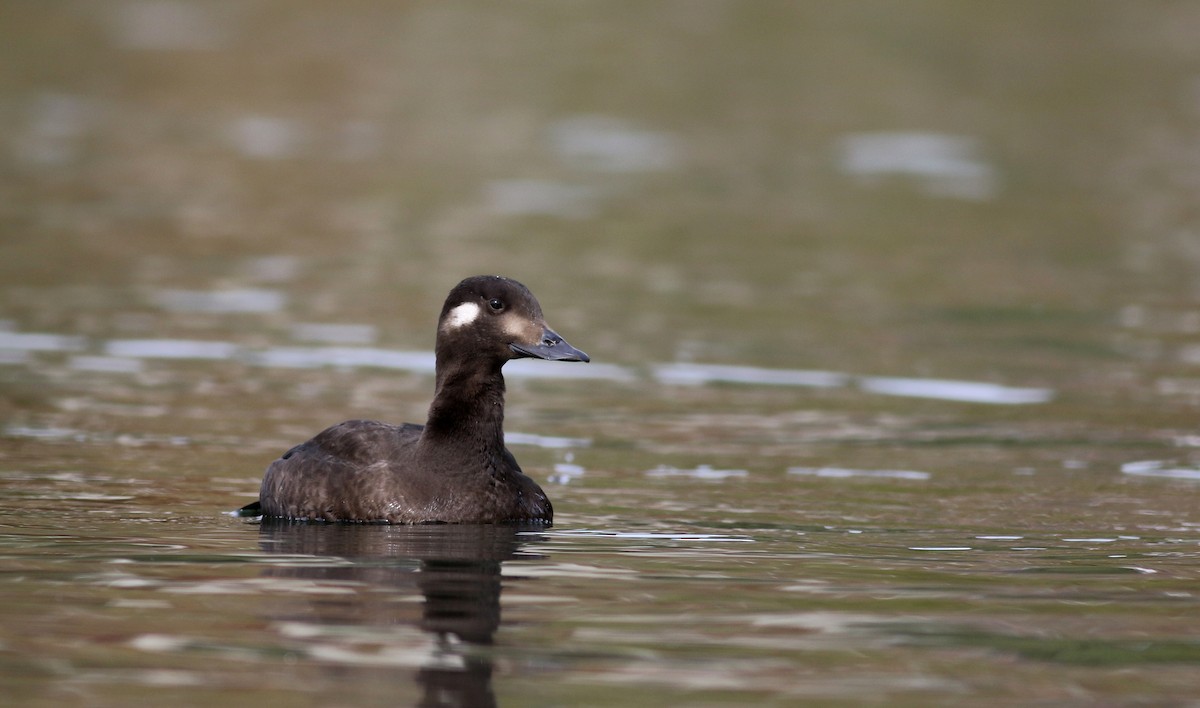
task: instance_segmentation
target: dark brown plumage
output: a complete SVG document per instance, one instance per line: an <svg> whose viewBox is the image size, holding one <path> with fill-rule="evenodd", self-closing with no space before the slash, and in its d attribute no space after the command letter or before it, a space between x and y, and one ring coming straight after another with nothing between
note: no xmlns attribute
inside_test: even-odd
<svg viewBox="0 0 1200 708"><path fill-rule="evenodd" d="M528 357L565 361L589 361L587 355L571 346L545 324L540 306L528 289L516 281L496 276L476 276L462 281L448 295L440 315L436 344L436 390L425 425L395 425L369 420L351 420L333 426L288 451L266 469L258 502L243 511L287 519L400 523L448 523L553 522L553 506L538 484L524 474L504 443L503 428L505 383L500 369L510 359Z"/></svg>

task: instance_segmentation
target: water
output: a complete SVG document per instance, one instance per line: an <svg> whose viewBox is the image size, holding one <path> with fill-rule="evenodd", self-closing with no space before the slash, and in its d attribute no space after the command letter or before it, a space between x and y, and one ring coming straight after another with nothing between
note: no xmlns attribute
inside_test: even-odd
<svg viewBox="0 0 1200 708"><path fill-rule="evenodd" d="M1019 2L981 6L762 3L384 4L153 2L9 5L0 10L0 429L0 693L13 705L1167 705L1191 705L1200 695L1200 525L1199 226L1195 223L1196 13L1186 6ZM509 367L508 444L556 504L553 528L266 525L228 513L254 498L264 465L288 447L347 417L420 422L431 395L433 320L450 285L479 271L516 276L537 292L552 326L594 358L589 365L520 361Z"/></svg>

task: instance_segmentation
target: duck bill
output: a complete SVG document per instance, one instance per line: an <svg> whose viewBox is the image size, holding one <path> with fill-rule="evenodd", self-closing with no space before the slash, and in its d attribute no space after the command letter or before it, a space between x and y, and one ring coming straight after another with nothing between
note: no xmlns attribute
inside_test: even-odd
<svg viewBox="0 0 1200 708"><path fill-rule="evenodd" d="M591 360L586 353L573 347L555 332L547 327L543 331L540 341L535 344L513 343L509 345L511 350L516 354L515 358L522 358L529 357L555 361L572 361L587 362Z"/></svg>

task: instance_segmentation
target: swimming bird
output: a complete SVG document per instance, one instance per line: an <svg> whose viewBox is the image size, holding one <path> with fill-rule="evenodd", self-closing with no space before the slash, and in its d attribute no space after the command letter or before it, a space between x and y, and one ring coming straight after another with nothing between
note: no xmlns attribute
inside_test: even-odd
<svg viewBox="0 0 1200 708"><path fill-rule="evenodd" d="M588 355L572 346L546 325L539 302L526 287L514 280L498 276L476 276L465 279L450 291L439 316L435 348L435 391L425 424L392 424L371 420L350 420L328 428L306 442L292 448L268 466L261 485L259 501L243 507L242 513L283 519L391 523L395 524L536 522L549 525L553 519L553 505L537 483L525 475L504 442L503 426L505 383L501 370L506 361L526 357L557 361L589 361Z"/></svg>

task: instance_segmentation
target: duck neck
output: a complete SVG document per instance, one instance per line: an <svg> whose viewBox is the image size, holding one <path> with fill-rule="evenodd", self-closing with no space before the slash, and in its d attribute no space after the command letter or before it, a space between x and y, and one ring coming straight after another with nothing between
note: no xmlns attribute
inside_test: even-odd
<svg viewBox="0 0 1200 708"><path fill-rule="evenodd" d="M503 427L505 384L499 364L480 369L477 362L472 366L445 365L439 360L437 369L435 395L429 411L425 432L426 438L451 439L467 444L465 448L493 454L504 449Z"/></svg>

